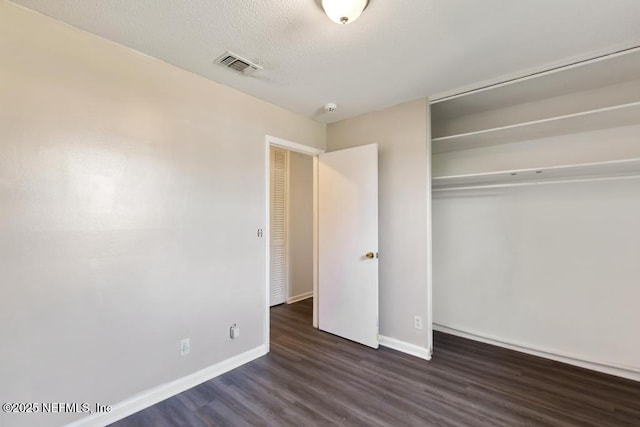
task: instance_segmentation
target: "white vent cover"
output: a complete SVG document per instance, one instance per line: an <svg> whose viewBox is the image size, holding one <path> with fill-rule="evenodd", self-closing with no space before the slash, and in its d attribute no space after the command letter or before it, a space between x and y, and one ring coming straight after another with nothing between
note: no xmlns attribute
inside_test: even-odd
<svg viewBox="0 0 640 427"><path fill-rule="evenodd" d="M214 62L223 66L231 69L237 72L244 74L251 74L264 68L238 55L231 52L227 51L215 60Z"/></svg>

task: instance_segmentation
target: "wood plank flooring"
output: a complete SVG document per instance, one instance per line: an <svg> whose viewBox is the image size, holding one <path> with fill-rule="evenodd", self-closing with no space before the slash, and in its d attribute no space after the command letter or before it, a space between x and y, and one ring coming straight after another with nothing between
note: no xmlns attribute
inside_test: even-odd
<svg viewBox="0 0 640 427"><path fill-rule="evenodd" d="M296 304L271 308L271 351L268 355L178 395L116 423L116 427L231 426L321 426L328 425L383 426L640 426L640 383L602 374L440 333L435 334L435 353L432 361L428 362L385 348L374 350L316 330L311 325L312 306L310 299Z"/></svg>

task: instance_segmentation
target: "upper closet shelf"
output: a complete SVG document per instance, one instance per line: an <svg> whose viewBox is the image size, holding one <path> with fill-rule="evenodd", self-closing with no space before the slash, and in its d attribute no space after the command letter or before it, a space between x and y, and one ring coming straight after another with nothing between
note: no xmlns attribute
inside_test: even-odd
<svg viewBox="0 0 640 427"><path fill-rule="evenodd" d="M590 179L598 179L611 177L640 176L640 158L629 159L551 167L532 169L525 169L474 174L434 177L432 183L434 191L440 191L460 189L487 188L494 186L508 186L525 184Z"/></svg>
<svg viewBox="0 0 640 427"><path fill-rule="evenodd" d="M472 132L440 137L432 139L432 145L433 153L438 153L530 140L615 127L637 124L640 117L640 101L627 104L619 105L522 123Z"/></svg>
<svg viewBox="0 0 640 427"><path fill-rule="evenodd" d="M591 90L600 87L623 84L637 80L640 67L640 48L633 48L627 50L602 56L570 65L556 68L464 93L437 100L431 102L431 113L437 121L443 122L463 116L478 114L494 109L504 109L509 107Z"/></svg>

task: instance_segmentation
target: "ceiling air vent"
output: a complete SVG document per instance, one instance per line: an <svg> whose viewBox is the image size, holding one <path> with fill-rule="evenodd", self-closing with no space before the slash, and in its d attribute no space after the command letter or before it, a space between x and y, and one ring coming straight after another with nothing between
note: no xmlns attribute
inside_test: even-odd
<svg viewBox="0 0 640 427"><path fill-rule="evenodd" d="M253 73L264 68L254 63L231 52L227 51L222 55L215 60L215 64L216 63L246 75Z"/></svg>

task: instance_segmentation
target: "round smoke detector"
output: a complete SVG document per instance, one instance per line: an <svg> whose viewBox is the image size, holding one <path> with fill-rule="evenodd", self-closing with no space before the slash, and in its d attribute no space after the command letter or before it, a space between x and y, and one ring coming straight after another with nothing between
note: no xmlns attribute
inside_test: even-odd
<svg viewBox="0 0 640 427"><path fill-rule="evenodd" d="M324 110L327 112L334 112L337 108L337 104L333 103L327 103L326 105L325 103Z"/></svg>

